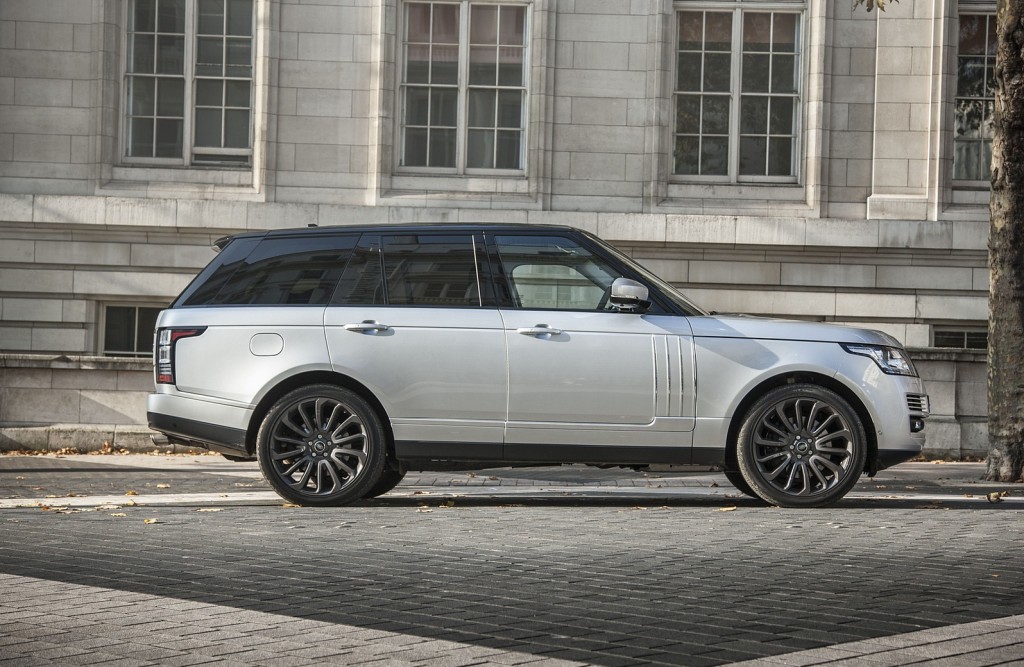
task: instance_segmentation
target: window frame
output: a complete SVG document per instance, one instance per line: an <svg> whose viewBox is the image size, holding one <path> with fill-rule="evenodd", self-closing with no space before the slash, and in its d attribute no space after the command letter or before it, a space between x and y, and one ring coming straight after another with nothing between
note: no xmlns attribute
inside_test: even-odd
<svg viewBox="0 0 1024 667"><path fill-rule="evenodd" d="M529 174L529 159L531 90L533 3L523 0L402 0L398 5L396 33L395 75L395 117L392 153L393 175L398 176L452 176L458 178L482 178L523 177ZM522 86L485 86L489 89L522 91L521 118L521 139L519 149L520 169L484 168L466 167L469 127L468 97L469 85L470 31L470 9L472 5L516 6L524 9ZM457 84L456 156L455 167L407 166L403 164L406 123L406 99L405 88L410 85L424 85L431 86L435 84L410 84L405 81L407 36L408 32L407 8L410 4L455 5L459 7L458 79Z"/></svg>
<svg viewBox="0 0 1024 667"><path fill-rule="evenodd" d="M668 160L667 185L703 185L738 186L751 185L778 186L798 186L803 184L807 142L805 122L809 83L809 14L807 4L802 1L782 1L736 0L728 2L681 2L677 0L672 7L671 39L668 50L671 55L667 95L669 114L665 129L667 138ZM677 97L682 92L678 90L679 14L684 11L695 12L728 12L733 14L730 74L729 156L726 175L675 174L675 152ZM790 14L796 16L798 37L795 42L796 72L797 91L791 96L794 102L792 164L793 174L788 176L739 175L741 124L743 42L743 15L748 12L771 14Z"/></svg>
<svg viewBox="0 0 1024 667"><path fill-rule="evenodd" d="M212 77L197 74L196 41L199 34L198 17L198 0L185 0L184 20L185 24L183 62L183 90L182 147L180 157L130 157L130 128L132 116L129 97L130 64L134 29L135 0L125 0L124 27L121 32L122 46L119 73L120 104L117 165L131 167L193 168L207 170L250 171L254 169L256 136L258 67L259 58L257 52L259 44L258 26L259 0L252 0L250 47L251 76L247 78L226 76ZM249 145L248 149L201 147L195 146L196 80L210 78L226 81L249 80ZM194 162L195 154L245 157L245 160L211 161ZM226 100L222 110L227 109ZM157 103L154 98L154 112Z"/></svg>
<svg viewBox="0 0 1024 667"><path fill-rule="evenodd" d="M147 335L151 338L154 334L153 330L147 333L140 331L140 319L139 315L142 309L154 310L158 313L166 308L166 305L157 305L150 303L142 303L128 302L124 303L111 302L101 304L101 314L98 331L97 339L99 343L99 354L104 357L143 358L151 358L153 354L152 343L149 350L143 352L138 349L140 340L144 340ZM134 351L108 349L107 340L107 333L108 313L110 308L130 308L134 310Z"/></svg>
<svg viewBox="0 0 1024 667"><path fill-rule="evenodd" d="M952 62L951 68L952 82L952 98L950 106L950 184L953 190L980 190L989 191L991 183L989 178L974 180L956 178L956 153L957 101L961 98L959 94L959 65L960 61L959 28L961 20L966 16L980 17L986 20L986 43L987 45L989 19L995 19L995 7L987 3L970 3L960 2L956 23L957 29L954 34ZM987 100L987 97L973 97L968 99ZM985 144L983 136L976 143ZM986 52L981 57L989 58ZM993 61L996 55L991 55ZM991 145L991 136L988 143ZM994 95L992 99L994 104Z"/></svg>

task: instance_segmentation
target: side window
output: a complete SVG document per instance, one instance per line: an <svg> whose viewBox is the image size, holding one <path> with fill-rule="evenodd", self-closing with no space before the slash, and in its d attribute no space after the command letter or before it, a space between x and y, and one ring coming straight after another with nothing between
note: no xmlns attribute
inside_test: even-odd
<svg viewBox="0 0 1024 667"><path fill-rule="evenodd" d="M325 305L332 295L355 245L357 235L327 237L318 236L298 238L281 237L264 239L227 278L215 295L201 289L184 305ZM209 282L219 282L216 273Z"/></svg>
<svg viewBox="0 0 1024 667"><path fill-rule="evenodd" d="M336 291L331 301L332 305L382 305L386 304L380 253L380 237L373 235L364 235L353 252Z"/></svg>
<svg viewBox="0 0 1024 667"><path fill-rule="evenodd" d="M476 244L472 235L400 235L384 238L382 246L383 267L388 303L394 305L457 307L478 307L483 305L476 254Z"/></svg>
<svg viewBox="0 0 1024 667"><path fill-rule="evenodd" d="M572 239L559 236L496 236L495 241L506 278L510 281L515 306L526 309L592 310L611 310L607 299L612 282L622 274Z"/></svg>

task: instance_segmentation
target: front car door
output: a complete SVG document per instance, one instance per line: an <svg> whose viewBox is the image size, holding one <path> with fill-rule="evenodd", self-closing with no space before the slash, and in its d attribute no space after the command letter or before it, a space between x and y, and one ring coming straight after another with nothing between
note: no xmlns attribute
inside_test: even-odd
<svg viewBox="0 0 1024 667"><path fill-rule="evenodd" d="M620 312L609 304L611 283L624 272L598 249L570 233L515 233L495 234L492 239L498 272L507 284L511 306L501 308L509 362L508 425L505 436L505 458L511 460L617 460L623 446L636 448L629 456L642 456L640 450L647 447L664 448L680 448L678 459L687 459L694 421L692 337L685 317L672 315L658 308L645 315Z"/></svg>

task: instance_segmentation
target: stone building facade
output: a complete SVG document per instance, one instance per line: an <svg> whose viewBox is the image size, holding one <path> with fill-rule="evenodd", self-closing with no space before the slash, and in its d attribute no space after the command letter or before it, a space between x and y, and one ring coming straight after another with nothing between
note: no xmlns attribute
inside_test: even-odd
<svg viewBox="0 0 1024 667"><path fill-rule="evenodd" d="M368 223L487 221L568 224L596 232L665 277L708 310L868 325L894 334L909 346L933 396L927 448L934 455L979 455L985 451L985 330L987 318L988 159L991 129L994 1L914 0L871 13L826 0L3 0L0 11L0 448L121 445L143 441L153 318L213 256L212 241L241 230Z"/></svg>

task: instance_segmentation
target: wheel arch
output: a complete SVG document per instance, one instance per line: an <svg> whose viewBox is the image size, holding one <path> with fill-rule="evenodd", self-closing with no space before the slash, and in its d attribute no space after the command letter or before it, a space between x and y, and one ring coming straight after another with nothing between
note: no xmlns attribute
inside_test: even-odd
<svg viewBox="0 0 1024 667"><path fill-rule="evenodd" d="M798 371L781 374L764 380L749 391L738 404L730 420L726 442L726 466L731 470L738 470L737 451L737 439L743 420L751 406L769 391L782 386L801 383L814 384L833 391L849 403L863 423L867 441L867 454L865 462L865 469L872 477L878 470L878 443L876 430L870 412L860 397L846 385L832 377L810 371Z"/></svg>
<svg viewBox="0 0 1024 667"><path fill-rule="evenodd" d="M255 408L249 422L246 432L246 449L250 455L255 455L256 438L261 423L268 410L284 395L301 387L314 384L330 384L345 388L358 394L371 405L380 420L386 436L387 451L390 459L394 454L394 435L388 414L382 403L370 389L350 376L330 371L319 370L300 373L286 378L266 392Z"/></svg>

